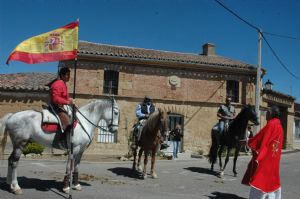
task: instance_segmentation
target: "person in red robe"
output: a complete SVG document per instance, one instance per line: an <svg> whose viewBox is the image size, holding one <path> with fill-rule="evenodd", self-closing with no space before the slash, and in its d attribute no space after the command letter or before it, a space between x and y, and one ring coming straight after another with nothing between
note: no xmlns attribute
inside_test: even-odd
<svg viewBox="0 0 300 199"><path fill-rule="evenodd" d="M254 137L248 140L248 146L252 151L253 156L249 163L245 174L242 180L242 184L251 186L249 199L263 199L267 198L272 199L281 199L281 190L280 177L279 173L280 165L281 152L283 141L283 129L279 117L280 113L278 107L274 106L269 108L266 115L267 123L264 128L259 131Z"/></svg>
<svg viewBox="0 0 300 199"><path fill-rule="evenodd" d="M74 104L73 99L69 97L69 94L68 89L66 83L69 81L70 77L70 69L66 67L64 67L60 69L59 74L59 79L55 80L51 85L50 93L51 103L52 106L54 110L58 115L61 121L62 127L64 131L64 132L69 133L71 127L71 123L67 110L66 111L64 105L72 105Z"/></svg>

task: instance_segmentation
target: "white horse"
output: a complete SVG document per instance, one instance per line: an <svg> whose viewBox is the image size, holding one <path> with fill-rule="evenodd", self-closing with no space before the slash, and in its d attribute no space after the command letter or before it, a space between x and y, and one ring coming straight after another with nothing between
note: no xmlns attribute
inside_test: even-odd
<svg viewBox="0 0 300 199"><path fill-rule="evenodd" d="M0 152L3 156L7 138L7 134L9 134L13 146L13 150L8 160L8 170L6 182L10 187L11 191L18 195L23 193L18 183L17 176L17 166L24 147L30 138L31 139L47 147L53 147L53 142L55 138L55 133L48 133L43 131L41 127L42 119L42 113L32 110L27 110L12 114L11 112L1 119L2 124L2 128L0 128L0 137L3 136L0 146L1 151ZM119 107L114 99L104 99L100 100L96 100L82 107L75 113L78 120L78 123L74 129L74 134L72 138L74 161L72 163L73 167L73 185L75 190L81 190L81 187L78 181L78 169L83 152L88 147L92 140L94 131L100 121L101 120L105 120L108 125L108 131L113 133L117 131L119 123ZM66 175L64 180L64 186L63 191L68 194L70 190L70 184L68 176ZM71 161L68 160L67 165L66 174L70 172L70 167Z"/></svg>

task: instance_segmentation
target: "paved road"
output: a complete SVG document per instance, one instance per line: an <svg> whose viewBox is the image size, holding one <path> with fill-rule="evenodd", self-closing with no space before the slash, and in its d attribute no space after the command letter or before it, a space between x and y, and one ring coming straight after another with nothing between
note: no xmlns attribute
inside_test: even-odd
<svg viewBox="0 0 300 199"><path fill-rule="evenodd" d="M158 179L153 179L149 178L145 180L140 179L139 175L131 170L131 162L108 162L104 163L94 162L84 162L81 164L80 177L83 187L83 191L79 192L73 191L73 199L97 199L156 199L160 198L165 199L208 199L247 199L249 188L240 184L242 176L250 157L245 156L238 159L238 170L240 174L237 178L233 177L232 172L232 164L228 165L224 179L216 178L216 174L209 171L209 165L206 159L182 160L164 160L158 161L157 167ZM46 199L68 198L68 195L61 192L63 175L65 166L64 161L28 160L22 160L19 166L19 184L23 189L24 195L20 196L16 196L8 192L4 182L5 180L7 161L0 161L0 199L11 199L15 198L32 199L48 198ZM282 198L287 199L295 199L299 198L300 192L299 182L300 176L300 152L283 154L281 165L282 187L283 191Z"/></svg>

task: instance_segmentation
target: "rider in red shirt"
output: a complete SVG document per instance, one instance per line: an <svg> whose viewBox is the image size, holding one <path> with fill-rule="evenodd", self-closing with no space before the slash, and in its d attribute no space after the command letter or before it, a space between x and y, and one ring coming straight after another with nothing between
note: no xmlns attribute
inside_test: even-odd
<svg viewBox="0 0 300 199"><path fill-rule="evenodd" d="M65 132L69 132L70 130L70 123L71 125L70 119L68 115L67 110L65 110L64 105L73 105L74 103L73 99L69 97L68 89L66 83L69 81L70 77L70 69L66 67L64 67L60 69L59 74L59 79L58 79L51 84L50 94L51 100L51 104L54 110L58 115L61 121L62 127Z"/></svg>

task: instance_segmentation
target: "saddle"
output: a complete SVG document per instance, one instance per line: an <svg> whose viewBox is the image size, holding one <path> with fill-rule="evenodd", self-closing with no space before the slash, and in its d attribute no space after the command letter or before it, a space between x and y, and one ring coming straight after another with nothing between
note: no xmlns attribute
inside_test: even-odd
<svg viewBox="0 0 300 199"><path fill-rule="evenodd" d="M222 135L226 135L229 129L229 125L233 122L231 121L229 121L225 123L224 126L224 131ZM219 131L219 122L217 123L213 126L212 130L218 132L220 135L221 133Z"/></svg>
<svg viewBox="0 0 300 199"><path fill-rule="evenodd" d="M61 121L59 117L56 113L51 105L49 104L48 106L44 105L43 104L42 117L42 122L41 127L44 132L50 133L54 133L58 132L58 131L63 133L64 132ZM72 114L72 109L71 111L70 107L65 105L64 108L67 112L70 118L71 118ZM75 127L75 124L74 125Z"/></svg>
<svg viewBox="0 0 300 199"><path fill-rule="evenodd" d="M142 129L145 122L145 121L143 118L142 120L136 121L132 127L131 136L130 135L131 139L130 137L132 144L132 146L130 147L135 148L137 143L137 145L141 144L139 143L141 136Z"/></svg>

